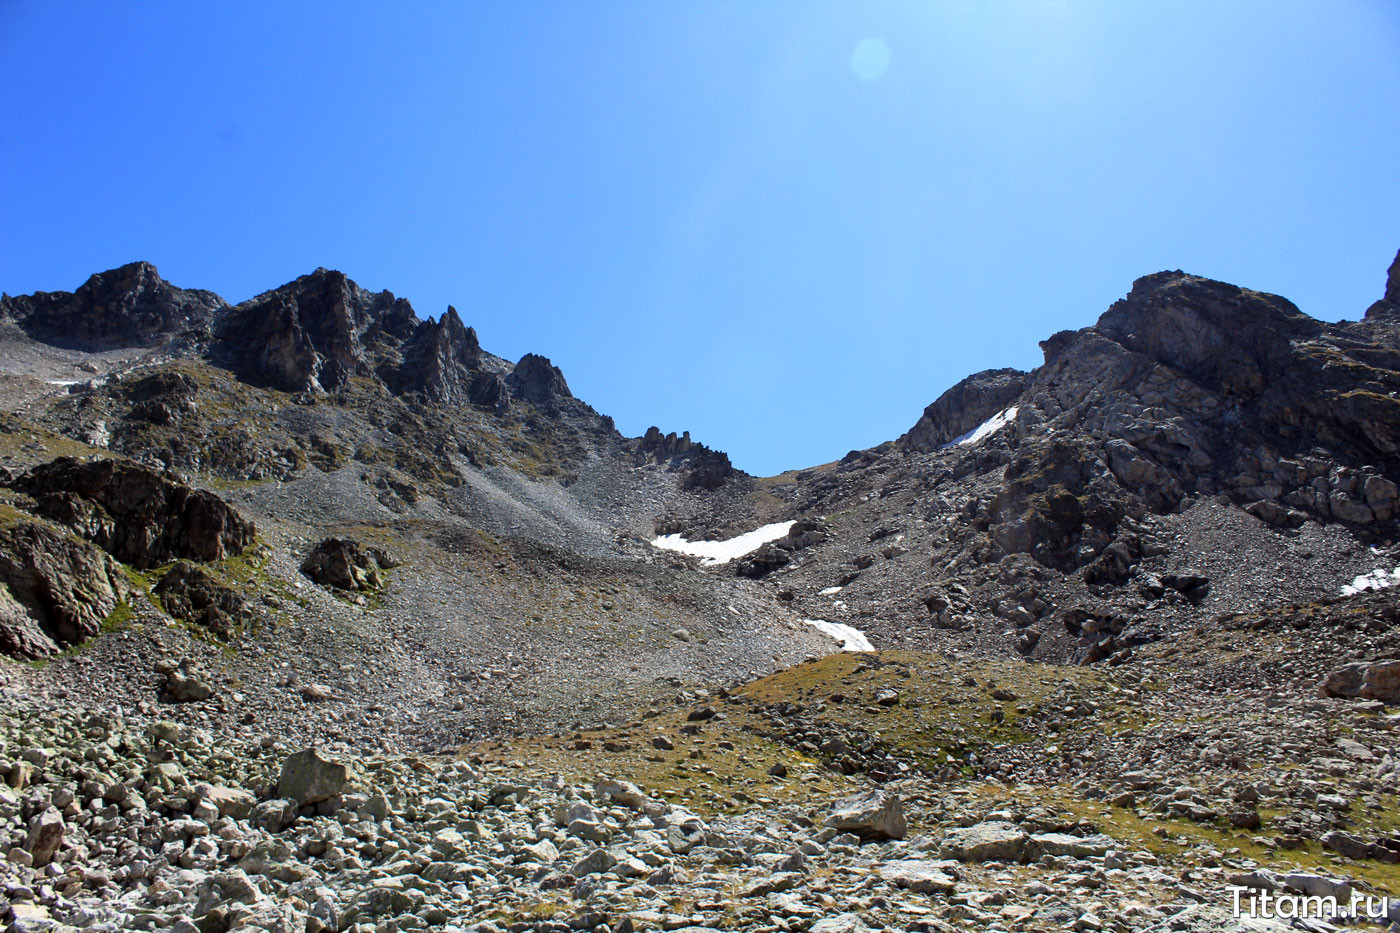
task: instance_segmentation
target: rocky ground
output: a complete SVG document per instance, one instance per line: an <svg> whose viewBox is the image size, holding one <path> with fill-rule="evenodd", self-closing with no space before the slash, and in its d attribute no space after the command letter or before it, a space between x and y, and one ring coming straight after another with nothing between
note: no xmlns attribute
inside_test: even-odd
<svg viewBox="0 0 1400 933"><path fill-rule="evenodd" d="M905 652L833 655L730 690L682 692L619 727L473 744L454 756L369 756L344 746L311 751L280 734L232 736L137 713L126 714L4 692L1 809L10 829L4 893L16 929L328 930L889 930L1228 929L1233 890L1376 895L1393 893L1400 879L1395 716L1381 698L1321 696L1327 690L1399 700L1400 662L1386 675L1369 659L1400 656L1395 600L1380 592L1292 610L1216 619L1113 668L1060 667Z"/></svg>

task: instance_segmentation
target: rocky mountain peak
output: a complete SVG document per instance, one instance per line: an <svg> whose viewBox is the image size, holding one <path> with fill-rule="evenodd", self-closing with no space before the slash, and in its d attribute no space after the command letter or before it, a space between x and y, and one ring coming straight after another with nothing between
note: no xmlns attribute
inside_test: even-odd
<svg viewBox="0 0 1400 933"><path fill-rule="evenodd" d="M552 364L547 357L528 352L516 365L513 371L507 379L507 383L518 396L530 402L547 403L561 399L573 398L560 369Z"/></svg>
<svg viewBox="0 0 1400 933"><path fill-rule="evenodd" d="M329 391L343 386L352 375L372 376L382 353L417 334L421 324L410 303L386 290L375 294L358 286L342 272L318 268L315 272L244 302L220 317L214 328L217 340L214 355L248 380L291 391Z"/></svg>
<svg viewBox="0 0 1400 933"><path fill-rule="evenodd" d="M156 347L180 335L198 335L206 332L215 314L227 304L213 292L180 289L161 278L155 266L141 260L92 276L73 293L56 292L6 298L0 302L0 320L13 320L32 337L57 346L90 351L98 351L131 347Z"/></svg>
<svg viewBox="0 0 1400 933"><path fill-rule="evenodd" d="M397 391L412 390L422 391L435 402L452 403L469 400L474 401L472 386L476 381L483 353L474 329L464 325L454 307L450 306L440 319L423 321L418 324L410 340L403 348L403 364L392 372L380 370L387 384ZM492 395L483 403L493 405L500 399L482 383L475 395Z"/></svg>
<svg viewBox="0 0 1400 933"><path fill-rule="evenodd" d="M1288 299L1176 271L1159 273L1138 279L1127 297L1114 303L1100 319L1093 330L1132 351L1153 359L1208 385L1246 394L1262 392L1265 375L1290 353L1291 340L1315 337L1322 332L1322 324L1302 313Z"/></svg>
<svg viewBox="0 0 1400 933"><path fill-rule="evenodd" d="M1382 299L1374 303L1367 311L1364 318L1367 322L1379 319L1390 321L1400 319L1400 251L1396 256L1389 267L1386 288Z"/></svg>

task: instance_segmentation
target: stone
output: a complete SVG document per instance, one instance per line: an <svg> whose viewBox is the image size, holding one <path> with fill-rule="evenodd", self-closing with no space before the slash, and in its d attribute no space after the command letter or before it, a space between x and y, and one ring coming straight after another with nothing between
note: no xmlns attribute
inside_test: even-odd
<svg viewBox="0 0 1400 933"><path fill-rule="evenodd" d="M62 815L56 808L50 807L31 819L23 847L31 856L32 864L36 867L47 865L58 851L63 842L66 830L66 826Z"/></svg>
<svg viewBox="0 0 1400 933"><path fill-rule="evenodd" d="M316 583L336 589L351 591L377 590L383 585L379 572L379 565L372 552L362 548L358 542L350 539L327 538L316 545L303 562L301 572Z"/></svg>
<svg viewBox="0 0 1400 933"><path fill-rule="evenodd" d="M808 933L866 933L871 929L857 914L848 912L819 919L808 928Z"/></svg>
<svg viewBox="0 0 1400 933"><path fill-rule="evenodd" d="M1318 686L1319 695L1325 697L1360 698L1376 700L1391 704L1400 703L1400 660L1388 660L1368 663L1362 662L1344 665L1330 672Z"/></svg>
<svg viewBox="0 0 1400 933"><path fill-rule="evenodd" d="M581 877L593 874L599 874L609 871L618 863L618 859L606 849L600 848L595 848L571 867L570 873L576 876Z"/></svg>
<svg viewBox="0 0 1400 933"><path fill-rule="evenodd" d="M950 830L941 840L938 849L940 857L965 861L1018 861L1025 855L1030 836L1013 824L1001 821L987 821L968 827Z"/></svg>
<svg viewBox="0 0 1400 933"><path fill-rule="evenodd" d="M214 689L205 679L190 671L187 666L185 670L172 670L166 676L164 688L166 695L174 702L181 703L200 702L211 698L214 694Z"/></svg>
<svg viewBox="0 0 1400 933"><path fill-rule="evenodd" d="M219 814L237 820L248 819L257 803L257 799L252 793L242 789L224 786L207 786L200 797L216 808Z"/></svg>
<svg viewBox="0 0 1400 933"><path fill-rule="evenodd" d="M1046 855L1077 858L1101 857L1116 846L1116 842L1104 834L1083 837L1060 833L1044 833L1032 835L1029 840L1028 851L1041 855Z"/></svg>
<svg viewBox="0 0 1400 933"><path fill-rule="evenodd" d="M953 862L943 861L910 859L883 863L878 866L877 873L883 879L900 887L924 894L949 894L955 890L955 875L952 870Z"/></svg>
<svg viewBox="0 0 1400 933"><path fill-rule="evenodd" d="M300 805L320 802L341 794L345 790L349 776L349 768L347 764L325 755L320 749L313 747L301 750L289 756L283 761L277 785L279 794L296 801Z"/></svg>
<svg viewBox="0 0 1400 933"><path fill-rule="evenodd" d="M843 832L851 832L864 839L903 839L908 831L901 800L897 795L888 795L878 790L872 790L845 799L837 803L824 825Z"/></svg>

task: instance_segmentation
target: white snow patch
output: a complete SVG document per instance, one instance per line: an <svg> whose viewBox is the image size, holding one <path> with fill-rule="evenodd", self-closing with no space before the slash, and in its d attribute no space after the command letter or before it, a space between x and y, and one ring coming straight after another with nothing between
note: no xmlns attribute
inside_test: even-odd
<svg viewBox="0 0 1400 933"><path fill-rule="evenodd" d="M1378 569L1366 574L1356 577L1350 585L1343 585L1341 591L1344 596L1354 595L1369 590L1378 590L1400 585L1400 566L1389 572L1383 569Z"/></svg>
<svg viewBox="0 0 1400 933"><path fill-rule="evenodd" d="M838 594L843 590L843 586L829 586L819 591L819 595L826 596L832 596Z"/></svg>
<svg viewBox="0 0 1400 933"><path fill-rule="evenodd" d="M753 552L764 544L786 536L795 522L789 521L769 524L754 530L723 541L689 541L679 534L674 534L657 537L650 543L658 548L704 558L703 566L718 566Z"/></svg>
<svg viewBox="0 0 1400 933"><path fill-rule="evenodd" d="M45 382L50 385L67 387L69 386L77 385L86 380L58 380L50 379Z"/></svg>
<svg viewBox="0 0 1400 933"><path fill-rule="evenodd" d="M843 651L856 652L867 652L875 650L864 633L853 627L840 623L834 623L823 620L814 620L804 619L803 622L816 628L824 634L841 643Z"/></svg>
<svg viewBox="0 0 1400 933"><path fill-rule="evenodd" d="M944 446L949 447L955 445L974 445L980 442L1015 420L1019 410L1019 406L1012 406L996 414L973 430L955 439Z"/></svg>

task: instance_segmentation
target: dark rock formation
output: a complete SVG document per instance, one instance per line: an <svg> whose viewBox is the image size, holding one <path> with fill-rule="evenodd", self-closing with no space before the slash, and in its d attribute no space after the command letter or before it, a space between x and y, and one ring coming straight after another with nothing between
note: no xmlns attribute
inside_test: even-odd
<svg viewBox="0 0 1400 933"><path fill-rule="evenodd" d="M34 659L46 657L63 648L80 643L97 634L102 623L129 591L120 569L106 554L94 547L36 523L17 522L0 529L0 652L11 657Z"/></svg>
<svg viewBox="0 0 1400 933"><path fill-rule="evenodd" d="M804 519L795 522L784 537L764 544L759 549L737 561L735 565L735 572L738 576L759 579L791 563L796 552L823 542L829 535L829 529L820 523Z"/></svg>
<svg viewBox="0 0 1400 933"><path fill-rule="evenodd" d="M410 304L386 291L375 294L356 286L342 272L321 269L229 310L215 322L214 359L230 366L242 378L288 391L331 391L344 385L352 375L372 375L371 361L366 348L382 341L401 341L411 335L419 324Z"/></svg>
<svg viewBox="0 0 1400 933"><path fill-rule="evenodd" d="M719 488L731 477L739 473L732 465L727 454L692 440L688 431L678 436L675 432L663 435L658 427L652 425L637 443L635 460L639 465L650 461L667 464L684 472L682 488L713 490Z"/></svg>
<svg viewBox="0 0 1400 933"><path fill-rule="evenodd" d="M302 573L318 584L348 591L357 591L379 589L383 584L378 569L393 566L394 562L373 549L364 549L356 541L349 539L328 538L319 543L306 558L301 567Z"/></svg>
<svg viewBox="0 0 1400 933"><path fill-rule="evenodd" d="M546 405L557 400L572 398L571 394L560 369L552 364L548 358L532 353L522 357L505 381L514 394L527 401Z"/></svg>
<svg viewBox="0 0 1400 933"><path fill-rule="evenodd" d="M984 371L967 377L945 392L924 410L922 417L898 442L911 450L927 451L937 449L974 430L989 418L1011 405L1023 393L1028 381L1028 374L1008 368Z"/></svg>
<svg viewBox="0 0 1400 933"><path fill-rule="evenodd" d="M386 380L390 387L399 391L420 391L435 402L453 404L476 400L472 398L472 387L483 354L474 329L464 326L454 307L450 307L438 322L425 321L420 324L402 350L403 362Z"/></svg>
<svg viewBox="0 0 1400 933"><path fill-rule="evenodd" d="M217 496L174 482L142 466L113 460L81 461L65 457L40 465L12 482L13 487L35 498L35 512L71 528L78 535L98 545L116 558L139 568L149 568L179 558L213 562L241 551L255 539L255 526Z"/></svg>
<svg viewBox="0 0 1400 933"><path fill-rule="evenodd" d="M243 597L225 586L214 576L204 569L187 561L177 561L164 575L154 590L164 609L172 616L207 628L222 638L230 637L239 626L247 623L252 617L252 609Z"/></svg>
<svg viewBox="0 0 1400 933"><path fill-rule="evenodd" d="M179 289L162 279L150 263L136 262L91 277L74 292L44 292L0 299L0 320L12 320L34 338L58 346L89 351L158 346L176 337L187 336L197 340L206 334L215 314L226 307L225 301L209 291Z"/></svg>
<svg viewBox="0 0 1400 933"><path fill-rule="evenodd" d="M144 377L133 383L126 393L133 403L130 414L132 418L160 425L172 424L182 416L194 412L197 408L198 384L190 377L181 373L161 372Z"/></svg>
<svg viewBox="0 0 1400 933"><path fill-rule="evenodd" d="M1365 315L1365 319L1373 319L1381 317L1400 317L1400 251L1398 251L1388 270L1386 287L1383 297L1369 308Z"/></svg>

